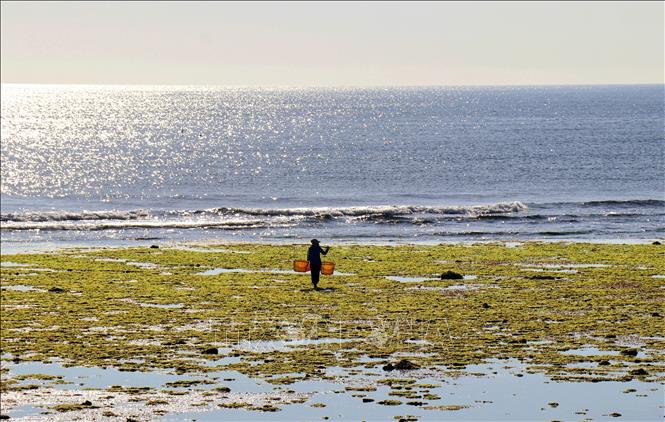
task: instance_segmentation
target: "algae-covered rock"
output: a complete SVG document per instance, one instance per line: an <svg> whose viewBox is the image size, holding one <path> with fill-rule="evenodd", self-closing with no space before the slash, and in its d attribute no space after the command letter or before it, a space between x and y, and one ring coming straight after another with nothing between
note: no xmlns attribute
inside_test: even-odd
<svg viewBox="0 0 665 422"><path fill-rule="evenodd" d="M377 402L379 404L389 406L396 406L402 404L402 402L398 400L384 400Z"/></svg>
<svg viewBox="0 0 665 422"><path fill-rule="evenodd" d="M66 290L62 288L58 287L52 287L48 289L48 292L55 293L62 293L66 292Z"/></svg>
<svg viewBox="0 0 665 422"><path fill-rule="evenodd" d="M443 280L450 279L463 279L463 275L459 273L452 271L449 270L441 274L440 278Z"/></svg>
<svg viewBox="0 0 665 422"><path fill-rule="evenodd" d="M627 350L623 350L619 353L621 353L621 355L633 357L637 356L638 352L636 349L629 349Z"/></svg>
<svg viewBox="0 0 665 422"><path fill-rule="evenodd" d="M405 359L401 359L397 364L393 365L392 363L388 363L387 365L383 366L383 370L387 371L400 370L412 370L417 369L420 367L419 366Z"/></svg>

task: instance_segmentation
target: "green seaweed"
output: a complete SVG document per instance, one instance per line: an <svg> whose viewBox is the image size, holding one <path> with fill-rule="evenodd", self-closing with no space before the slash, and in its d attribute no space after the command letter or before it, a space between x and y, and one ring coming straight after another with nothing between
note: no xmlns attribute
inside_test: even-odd
<svg viewBox="0 0 665 422"><path fill-rule="evenodd" d="M293 259L301 257L306 245L222 245L225 249L244 253L209 252L164 248L75 249L43 254L2 255L2 260L26 264L30 267L1 267L1 286L28 285L40 290L29 291L1 290L0 348L14 359L45 361L55 358L65 359L69 365L113 367L128 371L173 370L178 374L207 372L220 369L205 362L221 356L201 354L202 350L221 343L234 347L238 341L333 338L345 341L285 347L267 351L237 348L231 353L242 360L223 367L284 385L307 376L322 377L326 366L355 367L363 355L389 360L393 353L417 353L410 360L421 367L444 366L455 372L493 358L516 358L528 364L528 371L545 373L556 379L576 381L624 380L636 375L649 381L663 380L665 320L662 313L663 279L651 276L665 273L665 248L658 245L629 245L531 242L513 249L500 244L459 245L341 246L333 248L337 270L352 274L323 278L320 285L331 290L312 291L306 274L261 272L225 273L210 277L198 273L211 268L240 268L248 270L290 270ZM385 276L435 277L448 269L478 277L472 280L433 280L415 283L389 281ZM647 355L639 358L631 354L582 356L562 352L590 346L603 351L639 350ZM618 346L617 338L636 338L640 344L635 347ZM573 368L569 364L610 362L590 368ZM577 271L560 273L554 265ZM139 268L130 262L154 264ZM13 387L3 379L2 389ZM643 367L645 372L628 373ZM589 267L578 264L604 264Z"/></svg>

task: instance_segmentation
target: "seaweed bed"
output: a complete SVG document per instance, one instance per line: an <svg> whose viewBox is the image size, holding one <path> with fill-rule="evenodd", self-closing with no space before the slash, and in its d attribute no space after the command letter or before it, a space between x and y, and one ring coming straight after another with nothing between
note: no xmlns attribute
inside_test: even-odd
<svg viewBox="0 0 665 422"><path fill-rule="evenodd" d="M658 245L635 245L531 242L512 247L500 243L463 245L338 246L330 251L340 275L322 278L322 290L312 291L307 274L291 272L292 260L301 257L306 246L245 244L149 248L69 249L51 253L2 255L1 286L2 413L6 416L69 420L78 414L81 418L164 419L220 417L259 419L279 412L287 418L379 419L442 419L441 412L453 412L461 418L479 418L478 409L490 409L489 419L513 419L518 413L503 413L508 398L482 398L483 387L472 383L508 374L517 382L523 377L538 385L557 384L593 389L598 384L617 386L617 397L630 396L631 401L656 400L646 417L662 418L665 366L663 305L665 294L665 247ZM614 397L596 411L544 399L531 412L521 417L618 418L631 409L612 409ZM349 408L373 408L372 412L344 414L334 408L336 397ZM417 369L383 370L406 358ZM443 281L437 276L449 269L468 277ZM460 403L453 400L468 380L472 387ZM407 277L411 283L385 277Z"/></svg>

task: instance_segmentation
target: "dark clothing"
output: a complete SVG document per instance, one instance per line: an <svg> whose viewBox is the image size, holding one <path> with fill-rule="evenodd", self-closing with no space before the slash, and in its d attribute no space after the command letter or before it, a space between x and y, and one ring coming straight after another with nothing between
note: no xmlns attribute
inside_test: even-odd
<svg viewBox="0 0 665 422"><path fill-rule="evenodd" d="M309 247L307 255L307 259L310 263L310 265L315 264L319 264L320 267L321 262L320 254L326 255L328 250L324 251L319 245L313 245Z"/></svg>
<svg viewBox="0 0 665 422"><path fill-rule="evenodd" d="M322 264L320 254L327 255L328 249L324 250L317 244L309 247L307 255L307 260L309 261L310 267L312 283L316 289L319 280L320 272Z"/></svg>
<svg viewBox="0 0 665 422"><path fill-rule="evenodd" d="M310 263L311 279L312 283L316 289L318 284L320 275L321 265L320 263L316 264L312 263Z"/></svg>

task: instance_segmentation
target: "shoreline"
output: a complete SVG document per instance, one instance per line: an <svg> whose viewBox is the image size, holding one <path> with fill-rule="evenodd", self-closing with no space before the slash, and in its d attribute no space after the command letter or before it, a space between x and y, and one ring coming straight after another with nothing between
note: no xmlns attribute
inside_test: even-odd
<svg viewBox="0 0 665 422"><path fill-rule="evenodd" d="M74 249L92 250L99 249L120 249L137 248L154 245L167 248L176 248L180 246L231 246L254 245L276 246L293 245L307 245L310 239L302 239L301 243L296 243L296 239L286 239L282 241L272 240L245 240L239 241L231 239L214 239L191 241L171 241L161 242L157 239L149 239L129 243L123 242L91 245L86 243L68 242L61 246L46 243L42 246L31 247L7 246L0 244L0 256L42 253L56 253ZM665 237L660 238L638 239L557 239L536 238L523 240L513 239L472 240L410 241L400 239L381 241L369 240L365 241L359 240L334 240L326 243L330 245L349 246L414 246L421 245L426 246L449 245L489 245L493 244L516 245L535 243L550 244L588 244L611 245L647 245L656 242L665 243Z"/></svg>

